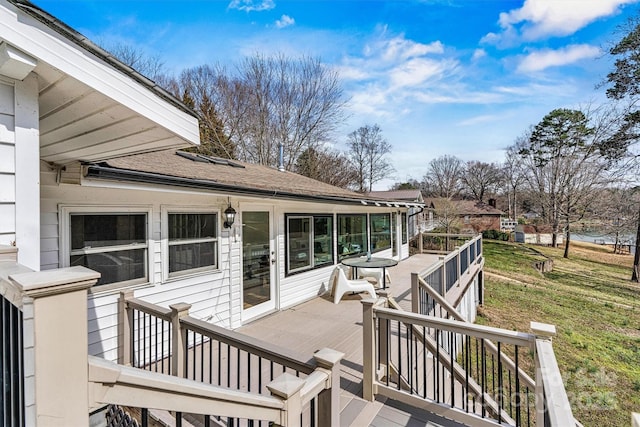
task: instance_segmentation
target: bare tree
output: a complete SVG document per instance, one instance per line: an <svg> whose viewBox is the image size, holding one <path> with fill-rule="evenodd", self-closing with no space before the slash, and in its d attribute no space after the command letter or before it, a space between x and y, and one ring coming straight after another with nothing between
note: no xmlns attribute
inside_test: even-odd
<svg viewBox="0 0 640 427"><path fill-rule="evenodd" d="M141 49L132 45L121 43L114 43L103 48L108 51L121 62L129 66L141 74L157 83L161 86L166 88L166 84L169 78L163 61L160 56L146 53Z"/></svg>
<svg viewBox="0 0 640 427"><path fill-rule="evenodd" d="M192 149L192 151L224 158L236 158L236 140L240 130L241 123L240 118L241 114L230 115L223 113L235 108L240 114L242 111L242 101L239 97L242 92L234 90L238 85L228 77L226 70L222 67L214 67L205 65L184 70L180 75L178 79L173 81L170 89L188 105L199 114L201 145Z"/></svg>
<svg viewBox="0 0 640 427"><path fill-rule="evenodd" d="M280 143L284 146L284 164L287 169L292 170L299 155L305 150L327 141L343 120L345 102L337 74L329 68L323 66L318 59L307 57L292 60L281 55L269 58L257 55L244 60L238 67L238 90L242 90L242 119L245 124L237 139L238 154L241 159L255 163L276 166L278 162ZM238 115L238 111L232 110L224 114Z"/></svg>
<svg viewBox="0 0 640 427"><path fill-rule="evenodd" d="M296 165L295 171L300 174L335 186L350 189L355 188L357 180L356 173L347 156L335 150L323 147L310 147L303 152L298 158Z"/></svg>
<svg viewBox="0 0 640 427"><path fill-rule="evenodd" d="M527 179L530 189L536 195L544 218L553 226L553 239L552 244L556 246L558 234L562 225L565 236L565 247L564 258L568 257L570 244L570 229L573 222L581 220L600 189L609 184L612 178L609 169L610 164L601 154L599 149L600 141L609 136L610 122L607 116L591 111L556 109L549 113L534 127L529 140L524 142L518 151L528 169Z"/></svg>
<svg viewBox="0 0 640 427"><path fill-rule="evenodd" d="M357 187L359 192L372 191L373 184L379 181L393 173L394 169L385 156L391 151L391 145L383 138L381 128L376 124L372 125L365 125L350 133L347 138L348 153L352 163L356 169L357 179Z"/></svg>
<svg viewBox="0 0 640 427"><path fill-rule="evenodd" d="M345 103L337 74L321 64L319 59L305 57L293 59L280 55L273 57L257 55L245 59L231 70L218 65L206 65L185 70L181 73L174 90L179 96L191 98L206 125L207 142L222 156L275 167L279 162L279 145L284 147L284 165L286 169L293 170L300 155L308 148L315 147L328 141L343 120Z"/></svg>
<svg viewBox="0 0 640 427"><path fill-rule="evenodd" d="M465 165L461 177L461 181L469 192L473 195L474 199L483 202L486 195L490 193L495 193L499 184L502 179L501 169L494 163L489 163L478 161L468 161Z"/></svg>
<svg viewBox="0 0 640 427"><path fill-rule="evenodd" d="M516 139L515 145L506 149L505 160L502 167L502 172L503 182L507 187L507 191L509 218L513 220L517 220L518 195L525 180L525 172L523 168L522 161L519 151L530 138L531 131L528 131L522 136Z"/></svg>
<svg viewBox="0 0 640 427"><path fill-rule="evenodd" d="M630 236L634 234L636 226L637 216L637 212L640 205L640 189L636 187L629 188L621 186L619 187L609 188L601 191L597 198L597 202L594 207L603 226L602 233L614 239L614 253L622 252L622 248L625 243L631 245Z"/></svg>
<svg viewBox="0 0 640 427"><path fill-rule="evenodd" d="M428 170L423 179L424 183L429 195L438 197L451 198L459 194L461 189L461 178L464 168L463 161L454 156L449 155L445 155L432 160L429 164Z"/></svg>
<svg viewBox="0 0 640 427"><path fill-rule="evenodd" d="M618 31L619 39L609 50L610 55L615 59L613 70L608 74L603 86L607 86L606 93L607 97L615 101L627 101L626 112L617 132L603 144L601 150L609 157L614 159L627 158L631 157L632 161L637 159L638 155L629 152L629 148L640 140L640 80L638 76L640 69L640 16L635 16L627 21ZM640 208L637 212L635 250L631 281L640 282Z"/></svg>

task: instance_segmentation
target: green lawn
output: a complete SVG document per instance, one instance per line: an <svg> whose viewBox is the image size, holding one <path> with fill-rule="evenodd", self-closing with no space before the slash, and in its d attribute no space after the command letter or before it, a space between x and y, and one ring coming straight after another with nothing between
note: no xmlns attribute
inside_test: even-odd
<svg viewBox="0 0 640 427"><path fill-rule="evenodd" d="M488 274L485 283L485 304L480 310L479 323L510 329L529 331L529 322L534 321L555 324L558 333L553 342L555 351L575 417L586 426L629 426L631 411L640 412L640 285L630 282L632 257L603 253L601 247L586 245L572 245L569 261L562 258L563 250L536 246L535 249L554 260L554 271L542 275L531 266L543 257L523 245L484 240L485 270Z"/></svg>

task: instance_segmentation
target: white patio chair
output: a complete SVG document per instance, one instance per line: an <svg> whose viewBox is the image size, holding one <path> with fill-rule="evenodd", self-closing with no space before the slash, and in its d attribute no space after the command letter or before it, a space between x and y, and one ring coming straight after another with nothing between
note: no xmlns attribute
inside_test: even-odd
<svg viewBox="0 0 640 427"><path fill-rule="evenodd" d="M341 269L338 265L333 271L330 277L329 282L331 293L334 297L334 304L338 304L344 294L348 292L368 292L372 298L376 298L375 290L372 284L366 280L351 280L347 279L346 275L342 268Z"/></svg>
<svg viewBox="0 0 640 427"><path fill-rule="evenodd" d="M383 273L384 269L380 268L358 268L357 271L358 275L358 279L371 278L375 280L377 286L381 287L383 283ZM390 279L389 274L385 271L385 281L386 285L390 285Z"/></svg>

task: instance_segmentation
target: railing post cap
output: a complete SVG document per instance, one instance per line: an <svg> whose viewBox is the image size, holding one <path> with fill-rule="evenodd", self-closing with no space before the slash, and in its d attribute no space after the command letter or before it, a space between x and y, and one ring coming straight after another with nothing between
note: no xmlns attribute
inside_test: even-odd
<svg viewBox="0 0 640 427"><path fill-rule="evenodd" d="M182 313L187 312L191 308L191 304L180 302L182 303L178 303L170 305L169 307L172 311L173 312Z"/></svg>
<svg viewBox="0 0 640 427"><path fill-rule="evenodd" d="M388 289L378 289L380 290L376 290L376 293L380 299L381 298L387 299L390 295L390 293Z"/></svg>
<svg viewBox="0 0 640 427"><path fill-rule="evenodd" d="M272 383L267 384L267 388L271 393L271 394L286 400L300 391L305 384L304 380L289 373L284 373L271 382Z"/></svg>
<svg viewBox="0 0 640 427"><path fill-rule="evenodd" d="M552 337L556 335L556 329L555 325L537 322L530 322L530 328L533 334L537 336Z"/></svg>
<svg viewBox="0 0 640 427"><path fill-rule="evenodd" d="M377 303L379 299L377 298L365 298L361 300L361 304L367 306L372 306Z"/></svg>
<svg viewBox="0 0 640 427"><path fill-rule="evenodd" d="M331 368L340 362L345 355L344 353L328 348L323 348L314 353L314 358L317 362L320 367Z"/></svg>

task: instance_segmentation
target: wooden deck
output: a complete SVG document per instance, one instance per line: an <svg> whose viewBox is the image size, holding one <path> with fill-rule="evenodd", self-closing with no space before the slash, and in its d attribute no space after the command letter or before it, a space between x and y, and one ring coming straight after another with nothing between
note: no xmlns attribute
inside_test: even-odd
<svg viewBox="0 0 640 427"><path fill-rule="evenodd" d="M381 399L374 402L368 402L362 399L362 364L363 360L362 315L362 307L361 302L363 295L345 295L339 304L333 304L332 299L327 295L319 297L286 310L281 311L255 321L238 329L240 332L304 354L310 355L321 348L328 347L344 353L341 368L341 426L461 426L459 424L432 414L391 400ZM388 269L392 284L386 288L404 309L409 310L411 305L410 278L412 272L418 272L428 267L438 260L438 256L424 254L413 256Z"/></svg>

